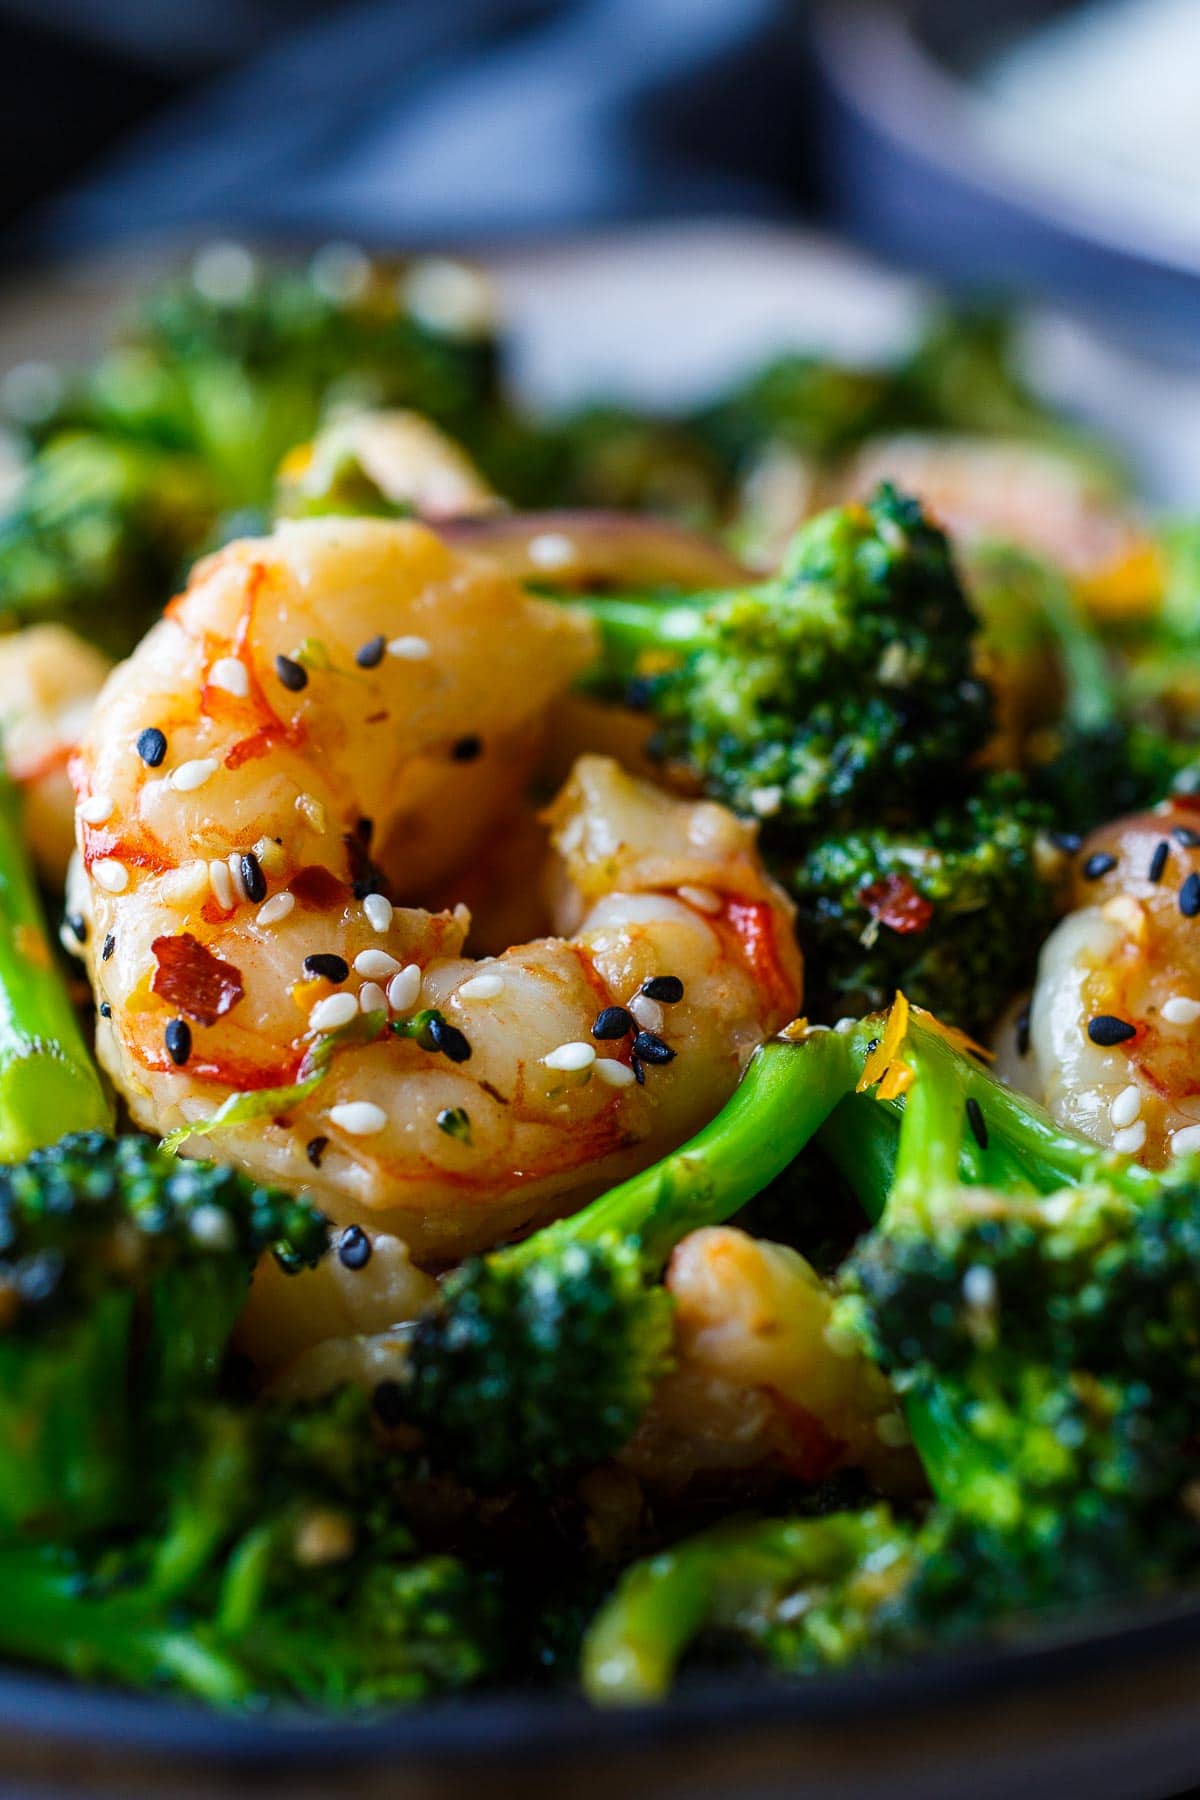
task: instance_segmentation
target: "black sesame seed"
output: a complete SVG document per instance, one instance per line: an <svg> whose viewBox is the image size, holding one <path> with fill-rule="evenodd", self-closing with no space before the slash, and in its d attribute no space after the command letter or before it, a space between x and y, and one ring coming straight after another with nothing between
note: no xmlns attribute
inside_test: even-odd
<svg viewBox="0 0 1200 1800"><path fill-rule="evenodd" d="M1091 1041L1101 1047L1113 1047L1127 1041L1136 1035L1136 1026L1113 1015L1099 1015L1088 1021L1087 1034Z"/></svg>
<svg viewBox="0 0 1200 1800"><path fill-rule="evenodd" d="M137 752L142 761L149 767L156 768L164 761L167 751L167 738L160 729L151 727L143 730L139 735L136 742Z"/></svg>
<svg viewBox="0 0 1200 1800"><path fill-rule="evenodd" d="M471 1139L471 1133L469 1115L463 1107L442 1108L436 1116L435 1122L438 1129L447 1135L469 1144Z"/></svg>
<svg viewBox="0 0 1200 1800"><path fill-rule="evenodd" d="M1050 842L1059 850L1069 855L1074 855L1081 849L1083 840L1079 833L1067 831L1055 831L1050 833Z"/></svg>
<svg viewBox="0 0 1200 1800"><path fill-rule="evenodd" d="M617 1005L604 1007L597 1016L591 1029L593 1037L604 1041L620 1039L635 1030L635 1024L630 1014L624 1007Z"/></svg>
<svg viewBox="0 0 1200 1800"><path fill-rule="evenodd" d="M176 1018L170 1021L164 1030L164 1041L168 1054L175 1065L181 1067L186 1064L191 1053L192 1045L192 1034L189 1026L184 1020Z"/></svg>
<svg viewBox="0 0 1200 1800"><path fill-rule="evenodd" d="M241 854L239 868L242 883L249 901L256 904L266 899L267 891L267 882L257 855L252 851Z"/></svg>
<svg viewBox="0 0 1200 1800"><path fill-rule="evenodd" d="M1015 1035L1017 1054L1024 1059L1029 1053L1031 1041L1030 1006L1027 1002L1018 1012L1015 1022Z"/></svg>
<svg viewBox="0 0 1200 1800"><path fill-rule="evenodd" d="M102 961L108 961L111 957L115 948L115 935L111 932L106 935L102 949Z"/></svg>
<svg viewBox="0 0 1200 1800"><path fill-rule="evenodd" d="M405 1422L406 1414L405 1393L401 1383L395 1380L387 1380L378 1384L373 1391L372 1400L373 1409L383 1425L389 1428L399 1427Z"/></svg>
<svg viewBox="0 0 1200 1800"><path fill-rule="evenodd" d="M65 923L70 933L81 946L86 943L88 934L87 922L83 915L73 911L65 916Z"/></svg>
<svg viewBox="0 0 1200 1800"><path fill-rule="evenodd" d="M483 746L481 738L474 734L468 734L455 741L451 748L451 759L457 762L469 762L477 759L482 754Z"/></svg>
<svg viewBox="0 0 1200 1800"><path fill-rule="evenodd" d="M1179 911L1186 917L1191 918L1200 914L1200 873L1193 871L1186 878L1180 888L1178 898Z"/></svg>
<svg viewBox="0 0 1200 1800"><path fill-rule="evenodd" d="M684 986L681 979L672 975L664 975L650 978L643 982L641 989L642 994L655 1001L667 1004L675 1004L683 998Z"/></svg>
<svg viewBox="0 0 1200 1800"><path fill-rule="evenodd" d="M306 687L308 680L307 670L299 662L281 653L275 656L275 669L277 677L284 688L292 692L299 692Z"/></svg>
<svg viewBox="0 0 1200 1800"><path fill-rule="evenodd" d="M459 1029L449 1023L439 1015L435 1014L429 1021L428 1032L435 1049L446 1055L449 1060L455 1063L463 1063L470 1059L472 1053L469 1041Z"/></svg>
<svg viewBox="0 0 1200 1800"><path fill-rule="evenodd" d="M112 1007L110 1003L106 1001L102 1001L99 1006L98 1010L101 1018L108 1019L112 1018Z"/></svg>
<svg viewBox="0 0 1200 1800"><path fill-rule="evenodd" d="M637 1054L631 1054L631 1066L637 1085L645 1086L645 1071L643 1062Z"/></svg>
<svg viewBox="0 0 1200 1800"><path fill-rule="evenodd" d="M337 1246L338 1259L346 1269L356 1272L364 1268L371 1259L373 1246L369 1237L358 1225L351 1225L341 1233Z"/></svg>
<svg viewBox="0 0 1200 1800"><path fill-rule="evenodd" d="M1157 844L1151 858L1148 870L1148 878L1151 883L1157 884L1161 879L1164 873L1170 849L1169 842L1164 839Z"/></svg>
<svg viewBox="0 0 1200 1800"><path fill-rule="evenodd" d="M638 1032L633 1042L633 1052L642 1062L659 1065L669 1063L677 1053L655 1034L644 1030Z"/></svg>
<svg viewBox="0 0 1200 1800"><path fill-rule="evenodd" d="M1110 853L1101 851L1094 853L1086 859L1082 871L1085 879L1092 881L1099 879L1117 867L1117 858Z"/></svg>
<svg viewBox="0 0 1200 1800"><path fill-rule="evenodd" d="M966 1100L966 1116L972 1133L980 1149L986 1150L988 1146L988 1132L986 1122L979 1102L973 1095Z"/></svg>
<svg viewBox="0 0 1200 1800"><path fill-rule="evenodd" d="M349 966L345 959L335 953L316 953L305 956L303 963L304 972L309 976L324 978L336 986L348 980Z"/></svg>
<svg viewBox="0 0 1200 1800"><path fill-rule="evenodd" d="M355 655L356 664L363 669L373 669L382 662L386 646L386 638L382 633L362 644Z"/></svg>
<svg viewBox="0 0 1200 1800"><path fill-rule="evenodd" d="M1200 848L1200 833L1189 827L1178 826L1172 829L1172 835L1179 844L1186 848Z"/></svg>
<svg viewBox="0 0 1200 1800"><path fill-rule="evenodd" d="M329 1142L328 1136L318 1135L309 1140L305 1147L306 1158L314 1169L319 1169L324 1152Z"/></svg>

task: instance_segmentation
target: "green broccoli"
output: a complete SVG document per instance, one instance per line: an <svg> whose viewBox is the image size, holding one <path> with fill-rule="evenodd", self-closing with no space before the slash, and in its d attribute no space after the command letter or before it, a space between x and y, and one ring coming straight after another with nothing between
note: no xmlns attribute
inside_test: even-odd
<svg viewBox="0 0 1200 1800"><path fill-rule="evenodd" d="M189 454L126 442L94 432L64 432L52 438L33 458L10 508L0 516L0 622L9 627L59 619L115 654L127 650L181 578L186 558L209 535L217 516L217 496L203 464Z"/></svg>
<svg viewBox="0 0 1200 1800"><path fill-rule="evenodd" d="M976 621L957 577L945 536L923 516L918 505L884 484L866 507L844 507L818 516L799 531L777 577L742 592L669 601L599 599L585 602L601 627L604 649L600 680L622 680L657 720L652 752L667 763L680 762L713 795L746 814L764 817L767 845L784 831L844 825L864 810L946 790L988 738L992 719L991 694L972 668Z"/></svg>
<svg viewBox="0 0 1200 1800"><path fill-rule="evenodd" d="M495 1577L445 1553L424 1554L397 1507L396 1488L410 1472L404 1460L375 1442L365 1395L347 1388L325 1401L252 1409L210 1405L176 1414L174 1437L159 1486L159 1508L141 1535L75 1547L0 1544L0 1582L6 1601L0 1621L0 1650L87 1678L114 1678L138 1687L171 1686L225 1706L282 1698L337 1708L380 1706L468 1685L504 1666L500 1587Z"/></svg>
<svg viewBox="0 0 1200 1800"><path fill-rule="evenodd" d="M1193 791L1200 782L1200 741L1167 730L1160 720L1143 714L1133 685L1118 679L1107 647L1082 614L1062 579L1047 567L1040 568L1043 613L1058 655L1066 695L1059 719L1034 747L1032 783L1035 792L1052 805L1062 828L1081 835L1101 823L1158 802L1173 791Z"/></svg>
<svg viewBox="0 0 1200 1800"><path fill-rule="evenodd" d="M445 1279L439 1308L419 1320L411 1343L406 1384L394 1401L423 1432L432 1457L482 1489L560 1482L571 1472L600 1462L629 1440L671 1358L671 1303L657 1280L674 1245L691 1230L727 1219L795 1157L847 1086L847 1064L840 1038L828 1033L828 1042L800 1058L787 1040L774 1040L756 1052L737 1091L714 1121L682 1148L577 1213L493 1254L468 1262ZM798 1084L793 1068L802 1060L806 1075Z"/></svg>
<svg viewBox="0 0 1200 1800"><path fill-rule="evenodd" d="M985 777L974 790L918 822L863 827L817 837L790 863L778 855L773 865L798 904L798 930L810 958L807 1004L819 1017L881 1009L899 986L966 1030L985 1030L1030 974L1034 957L1054 918L1053 848L1047 836L1054 817L1046 805L1031 798L1021 777L1008 774ZM1022 921L1020 932L996 928L998 919Z"/></svg>
<svg viewBox="0 0 1200 1800"><path fill-rule="evenodd" d="M1002 1627L1033 1615L1168 1587L1197 1573L1194 1485L1200 1469L1200 1189L1190 1165L1153 1174L1063 1130L900 1003L888 1023L867 1021L843 1040L865 1083L891 1099L862 1094L842 1100L820 1136L874 1224L843 1269L840 1329L860 1337L899 1391L934 1500L924 1520L868 1514L734 1523L629 1570L589 1631L582 1667L595 1698L639 1701L661 1694L688 1645L711 1630L733 1634L780 1667L796 1673Z"/></svg>

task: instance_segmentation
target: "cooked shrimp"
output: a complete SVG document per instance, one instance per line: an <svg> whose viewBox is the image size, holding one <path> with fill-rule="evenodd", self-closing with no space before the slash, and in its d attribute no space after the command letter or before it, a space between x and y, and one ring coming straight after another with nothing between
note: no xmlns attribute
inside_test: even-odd
<svg viewBox="0 0 1200 1800"><path fill-rule="evenodd" d="M1111 484L1075 459L1033 444L965 436L907 434L869 441L846 469L842 490L852 497L863 497L885 478L917 496L954 538L968 545L981 538L999 538L1047 557L1071 577L1084 601L1103 614L1143 609L1154 602L1162 580L1157 555L1143 526L1113 492Z"/></svg>
<svg viewBox="0 0 1200 1800"><path fill-rule="evenodd" d="M388 510L368 503L372 490L390 506L410 509L424 519L435 520L487 515L503 505L460 446L420 414L409 411L359 412L333 421L313 441L290 452L279 471L279 498L282 511L302 516L315 509L330 511L330 499L346 488L352 489L350 512Z"/></svg>
<svg viewBox="0 0 1200 1800"><path fill-rule="evenodd" d="M1170 1156L1200 1150L1200 816L1194 807L1171 803L1102 828L1088 839L1076 861L1071 911L1043 946L1027 1027L1009 1024L1004 1043L1004 1072L1042 1101L1059 1120L1152 1166L1162 1166Z"/></svg>
<svg viewBox="0 0 1200 1800"><path fill-rule="evenodd" d="M665 1282L675 1301L676 1367L658 1387L648 1415L621 1460L652 1485L680 1489L701 1474L734 1470L783 1471L808 1483L820 1479L839 1467L866 1467L893 1488L907 1473L907 1432L889 1384L859 1348L840 1342L832 1331L832 1295L802 1256L787 1247L755 1238L731 1226L698 1230L676 1247Z"/></svg>
<svg viewBox="0 0 1200 1800"><path fill-rule="evenodd" d="M26 835L40 874L54 888L62 888L75 839L75 795L66 769L111 666L104 654L59 624L32 626L0 640L0 738L7 772L23 791Z"/></svg>
<svg viewBox="0 0 1200 1800"><path fill-rule="evenodd" d="M101 1009L96 1048L142 1126L162 1131L206 1121L232 1093L285 1088L312 1072L316 1044L355 1018L371 1040L337 1043L319 1082L263 1106L263 1118L192 1138L188 1147L314 1194L343 1226L361 1221L404 1240L418 1260L446 1262L610 1184L685 1138L723 1103L755 1045L795 1013L800 978L788 904L761 873L752 829L709 802L681 802L636 783L604 759L585 759L551 811L551 833L563 860L559 938L543 938L478 964L463 957L467 913L392 906L383 887L425 888L493 830L525 777L546 703L590 654L590 629L563 607L531 599L490 565L456 557L419 525L329 518L282 527L272 539L235 545L200 567L189 589L110 682L74 768L80 816L79 904L92 919L85 952ZM593 1037L598 1013L626 1003L647 1039ZM418 1042L388 1028L421 1008L442 1015ZM684 994L672 1005L639 994L645 980L669 974Z"/></svg>

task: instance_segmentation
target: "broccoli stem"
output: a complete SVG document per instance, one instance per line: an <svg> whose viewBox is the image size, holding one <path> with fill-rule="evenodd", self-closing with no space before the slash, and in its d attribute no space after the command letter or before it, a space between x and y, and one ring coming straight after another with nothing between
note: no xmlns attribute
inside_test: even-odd
<svg viewBox="0 0 1200 1800"><path fill-rule="evenodd" d="M846 1039L824 1030L797 1039L775 1038L756 1051L737 1089L720 1113L681 1149L613 1189L576 1214L499 1253L510 1269L532 1264L552 1249L617 1236L637 1239L646 1271L659 1270L681 1238L700 1227L723 1222L792 1163L854 1081L855 1070Z"/></svg>
<svg viewBox="0 0 1200 1800"><path fill-rule="evenodd" d="M773 1605L790 1592L824 1588L847 1577L891 1527L884 1508L860 1514L842 1513L820 1518L734 1520L630 1567L590 1628L583 1647L581 1674L587 1696L596 1704L640 1704L660 1699L669 1689L682 1655L703 1629L753 1630L756 1619L765 1623ZM831 1632L823 1643L830 1662L844 1661L857 1646L855 1633L849 1630L840 1646ZM881 1571L875 1583L885 1589L890 1578Z"/></svg>
<svg viewBox="0 0 1200 1800"><path fill-rule="evenodd" d="M599 629L603 651L602 666L605 679L627 681L639 673L645 657L661 657L664 652L684 656L704 643L704 609L722 596L710 593L673 598L669 601L631 597L589 597L583 603Z"/></svg>
<svg viewBox="0 0 1200 1800"><path fill-rule="evenodd" d="M76 1563L54 1549L0 1548L0 1591L4 1596L3 1639L6 1654L58 1668L81 1678L107 1677L138 1688L151 1688L167 1677L190 1693L213 1704L232 1705L252 1697L245 1676L234 1663L202 1640L197 1631L170 1622L166 1608L149 1607L141 1596L116 1590L108 1593L82 1579Z"/></svg>
<svg viewBox="0 0 1200 1800"><path fill-rule="evenodd" d="M15 1161L73 1131L112 1129L112 1109L87 1049L67 992L54 966L42 912L22 839L16 792L10 783L0 778L0 1161Z"/></svg>

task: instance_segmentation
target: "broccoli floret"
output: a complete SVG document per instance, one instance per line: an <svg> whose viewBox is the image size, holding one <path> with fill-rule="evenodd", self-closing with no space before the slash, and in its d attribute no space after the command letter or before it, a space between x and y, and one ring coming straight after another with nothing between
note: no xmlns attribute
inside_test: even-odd
<svg viewBox="0 0 1200 1800"><path fill-rule="evenodd" d="M125 652L179 579L186 555L202 542L216 519L217 497L203 465L194 457L86 432L60 434L36 453L10 509L0 517L0 617L9 627L58 618L115 653Z"/></svg>
<svg viewBox="0 0 1200 1800"><path fill-rule="evenodd" d="M992 719L991 693L973 672L974 617L955 571L945 536L923 516L917 504L883 484L867 507L847 507L824 513L800 529L777 577L739 593L668 602L599 600L587 603L601 626L607 657L600 675L624 679L658 722L652 751L666 762L681 762L709 793L747 814L764 817L767 845L784 831L837 826L867 808L944 790L987 739Z"/></svg>
<svg viewBox="0 0 1200 1800"><path fill-rule="evenodd" d="M822 1017L852 1016L884 1007L900 985L917 1001L969 1030L984 1030L1029 976L1040 944L1054 919L1053 857L1046 835L1054 817L1049 808L1031 798L1019 776L991 776L959 802L939 809L929 822L861 828L819 837L790 866L778 858L775 867L798 904L798 930L809 954L808 1006ZM1020 932L999 928L998 921L1021 919Z"/></svg>
<svg viewBox="0 0 1200 1800"><path fill-rule="evenodd" d="M0 1171L0 1530L71 1537L137 1514L153 1491L155 1461L187 1403L213 1393L232 1329L245 1300L254 1261L273 1246L294 1267L312 1263L326 1248L324 1217L287 1195L257 1186L230 1169L177 1160L140 1137L113 1140L90 1131L72 1135Z"/></svg>
<svg viewBox="0 0 1200 1800"><path fill-rule="evenodd" d="M866 1021L842 1039L861 1092L842 1101L819 1136L875 1223L842 1270L838 1331L858 1335L898 1390L934 1499L924 1518L893 1518L887 1511L729 1524L630 1569L589 1630L583 1658L584 1684L597 1700L646 1700L663 1692L687 1647L708 1635L732 1635L777 1666L795 1674L1011 1626L1029 1616L1171 1587L1199 1570L1194 1487L1200 1465L1200 1187L1187 1165L1161 1176L1128 1164L1068 1132L989 1076L963 1046L898 1002L889 1020Z"/></svg>
<svg viewBox="0 0 1200 1800"><path fill-rule="evenodd" d="M0 1645L11 1655L54 1665L84 1677L114 1677L144 1688L170 1685L226 1706L283 1697L334 1707L375 1707L467 1685L503 1666L499 1583L449 1554L424 1553L398 1508L394 1493L408 1466L374 1441L365 1396L344 1389L330 1400L250 1411L210 1405L181 1415L158 1514L138 1538L73 1549L0 1546L0 1579L7 1602L0 1623Z"/></svg>
<svg viewBox="0 0 1200 1800"><path fill-rule="evenodd" d="M845 1089L848 1071L841 1041L830 1033L827 1047L804 1058L805 1080L796 1085L793 1044L779 1039L758 1050L733 1098L713 1122L681 1149L569 1218L545 1228L524 1241L464 1265L444 1281L441 1306L417 1323L401 1403L409 1419L422 1429L432 1456L484 1490L523 1484L551 1485L617 1451L630 1438L671 1358L671 1302L657 1280L675 1243L695 1228L725 1220L792 1160Z"/></svg>

